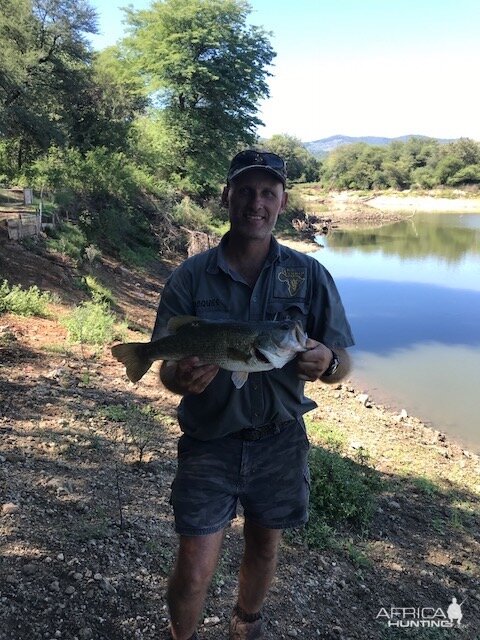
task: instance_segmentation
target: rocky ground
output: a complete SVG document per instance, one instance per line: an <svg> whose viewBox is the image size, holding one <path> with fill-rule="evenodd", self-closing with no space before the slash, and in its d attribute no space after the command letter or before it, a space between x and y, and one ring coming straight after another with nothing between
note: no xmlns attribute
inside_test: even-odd
<svg viewBox="0 0 480 640"><path fill-rule="evenodd" d="M168 498L175 467L176 442L179 434L175 421L176 398L158 385L155 370L134 386L105 348L99 352L68 344L60 318L84 295L75 285L75 273L65 257L40 257L0 237L0 273L12 283L37 284L58 294L59 301L49 318L23 318L11 315L0 315L0 640L134 640L166 639L167 619L164 589L177 545ZM267 640L281 638L367 640L413 637L418 639L455 638L480 640L480 516L479 511L480 459L414 418L378 405L365 389L356 389L351 381L334 388L310 384L308 391L318 404L311 419L323 428L312 432L312 446L329 446L326 432L342 442L340 455L363 461L379 481L373 518L367 531L340 529L325 548L309 549L299 535L286 537L282 544L279 570L265 610ZM171 264L159 264L150 274L134 272L109 259L99 267L96 276L115 293L117 311L126 314L137 330L129 335L143 341L152 324L159 293ZM228 619L235 600L236 574L242 549L240 517L227 531L222 558L211 588L200 628L201 638L213 640L227 638ZM413 619L423 621L417 629L388 626L391 608L429 608ZM462 603L463 620L451 628L428 628L425 624L430 614L438 624L454 596ZM397 610L396 621L413 620Z"/></svg>

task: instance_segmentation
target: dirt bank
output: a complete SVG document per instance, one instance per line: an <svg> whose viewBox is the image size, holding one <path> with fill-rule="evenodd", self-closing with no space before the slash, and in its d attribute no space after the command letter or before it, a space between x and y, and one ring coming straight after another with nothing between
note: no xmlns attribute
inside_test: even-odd
<svg viewBox="0 0 480 640"><path fill-rule="evenodd" d="M397 211L398 212L408 212L412 213L421 212L480 213L480 198L450 198L431 196L424 196L380 195L364 201L369 206L387 212Z"/></svg>

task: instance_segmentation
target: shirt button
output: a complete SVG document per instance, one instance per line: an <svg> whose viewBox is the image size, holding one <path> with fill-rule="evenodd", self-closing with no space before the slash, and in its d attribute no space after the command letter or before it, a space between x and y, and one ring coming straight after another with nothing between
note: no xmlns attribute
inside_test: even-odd
<svg viewBox="0 0 480 640"><path fill-rule="evenodd" d="M253 297L252 300L253 302L257 302L257 297Z"/></svg>

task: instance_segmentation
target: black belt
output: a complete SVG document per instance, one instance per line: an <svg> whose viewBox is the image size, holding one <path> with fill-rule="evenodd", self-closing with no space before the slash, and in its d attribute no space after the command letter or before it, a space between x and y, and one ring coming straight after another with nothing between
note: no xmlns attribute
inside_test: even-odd
<svg viewBox="0 0 480 640"><path fill-rule="evenodd" d="M247 441L255 441L260 439L269 435L278 434L290 425L296 422L296 420L290 420L279 424L271 423L254 428L246 428L230 434L230 437Z"/></svg>

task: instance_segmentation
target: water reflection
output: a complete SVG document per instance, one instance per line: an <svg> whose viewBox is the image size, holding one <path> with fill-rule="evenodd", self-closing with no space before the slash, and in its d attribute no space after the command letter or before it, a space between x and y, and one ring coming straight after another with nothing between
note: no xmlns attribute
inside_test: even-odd
<svg viewBox="0 0 480 640"><path fill-rule="evenodd" d="M416 258L428 256L435 256L449 262L458 262L470 253L480 255L480 216L453 214L426 214L415 216L409 219L374 229L369 228L350 230L338 230L326 240L329 246L338 250L344 248L361 247L362 252L368 253L380 251L387 255L396 255L402 258Z"/></svg>
<svg viewBox="0 0 480 640"><path fill-rule="evenodd" d="M433 341L447 345L480 346L480 297L478 292L467 290L456 290L453 294L450 288L410 282L404 283L375 280L367 282L351 278L339 278L338 284L343 300L348 302L349 318L354 328L356 342L364 350L384 355L393 350L413 344Z"/></svg>
<svg viewBox="0 0 480 640"><path fill-rule="evenodd" d="M479 410L480 406L480 215L427 214L376 229L369 228L337 232L320 240L326 247L313 255L327 267L334 277L344 301L356 340L354 377L364 383L364 389L375 393L377 398L402 408L456 437L474 450L480 452Z"/></svg>

